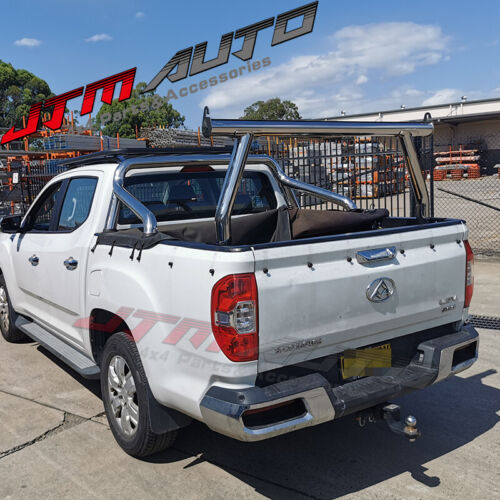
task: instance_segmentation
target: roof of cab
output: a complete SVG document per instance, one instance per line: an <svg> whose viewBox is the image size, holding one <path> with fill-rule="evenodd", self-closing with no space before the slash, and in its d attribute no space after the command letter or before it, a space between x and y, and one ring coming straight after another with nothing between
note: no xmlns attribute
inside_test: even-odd
<svg viewBox="0 0 500 500"><path fill-rule="evenodd" d="M65 160L60 163L69 169L83 166L107 163L115 164L120 162L127 158L163 155L206 154L226 154L232 152L232 147L197 147L182 147L160 148L129 148L109 150L102 151L95 153L88 154L75 158Z"/></svg>

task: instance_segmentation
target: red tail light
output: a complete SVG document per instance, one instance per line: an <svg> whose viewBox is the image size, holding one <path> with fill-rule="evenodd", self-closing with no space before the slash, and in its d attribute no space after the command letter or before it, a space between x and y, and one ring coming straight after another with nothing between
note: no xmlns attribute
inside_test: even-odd
<svg viewBox="0 0 500 500"><path fill-rule="evenodd" d="M217 343L226 356L232 361L240 362L258 360L258 307L257 286L254 274L239 274L226 276L217 282L212 289L211 308L212 329Z"/></svg>
<svg viewBox="0 0 500 500"><path fill-rule="evenodd" d="M465 285L465 300L464 307L469 307L472 298L474 285L473 268L474 259L474 255L469 243L466 239L464 242L466 253L466 262Z"/></svg>

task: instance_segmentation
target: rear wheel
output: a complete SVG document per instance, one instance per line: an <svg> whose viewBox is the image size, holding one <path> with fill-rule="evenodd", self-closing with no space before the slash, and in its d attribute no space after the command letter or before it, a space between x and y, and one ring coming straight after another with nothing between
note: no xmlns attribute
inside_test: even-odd
<svg viewBox="0 0 500 500"><path fill-rule="evenodd" d="M28 337L14 326L17 318L17 315L12 307L3 275L0 275L0 330L4 339L9 342L14 343L23 341Z"/></svg>
<svg viewBox="0 0 500 500"><path fill-rule="evenodd" d="M161 451L172 445L176 437L177 431L160 434L156 434L151 430L149 414L147 379L134 341L126 333L119 333L112 336L105 345L101 367L101 388L106 415L115 439L125 452L135 457L144 457Z"/></svg>

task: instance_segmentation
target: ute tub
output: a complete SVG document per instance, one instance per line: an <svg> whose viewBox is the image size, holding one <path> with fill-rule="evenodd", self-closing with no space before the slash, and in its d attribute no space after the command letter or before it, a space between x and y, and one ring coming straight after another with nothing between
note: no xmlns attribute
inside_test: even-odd
<svg viewBox="0 0 500 500"><path fill-rule="evenodd" d="M470 367L477 360L478 333L471 325L465 325L460 331L423 342L417 346L418 356L405 368L390 368L384 375L366 377L334 388L319 372L264 387L253 387L246 389L231 389L214 386L208 390L201 402L201 411L205 423L215 431L243 441L254 441L266 439L302 428L315 425L369 408L409 392L426 387Z"/></svg>
<svg viewBox="0 0 500 500"><path fill-rule="evenodd" d="M261 214L252 214L252 231L248 231L249 226L245 226L244 220L248 215L241 216L242 221L238 225L238 229L242 229L241 242L239 237L229 245L218 245L212 242L205 243L206 226L210 228L210 235L214 234L214 221L192 222L187 221L182 224L169 224L161 227L159 231L152 235L145 235L142 229L134 227L127 229L112 230L108 229L96 234L97 238L96 245L105 245L146 250L161 243L213 251L227 251L234 252L250 250L252 247L257 249L351 239L356 239L372 236L388 235L421 230L436 227L444 227L464 224L463 220L458 219L438 218L427 219L424 223L415 218L385 217L385 210L378 209L359 212L339 212L359 216L360 225L355 228L337 227L333 231L331 225L329 231L322 225L321 235L317 234L317 226L313 228L315 235L311 235L306 224L307 233L304 229L303 220L299 220L295 229L293 223L298 220L296 216L297 209L284 210L270 210ZM290 228L288 228L288 237L283 238L279 236L285 234L284 227L289 223L280 221L274 225L274 216L280 211L290 216ZM250 244L243 241L255 233L254 229L259 229L259 238ZM258 224L264 220L268 230L260 231ZM367 223L375 224L375 228L366 227ZM321 212L312 210L305 210L301 212ZM344 221L349 223L353 221L353 217ZM201 231L197 224L205 225Z"/></svg>

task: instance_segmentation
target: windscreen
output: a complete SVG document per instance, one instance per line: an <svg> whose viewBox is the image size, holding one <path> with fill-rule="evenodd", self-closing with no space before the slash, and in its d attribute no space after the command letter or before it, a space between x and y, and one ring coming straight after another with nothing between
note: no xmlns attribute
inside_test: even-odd
<svg viewBox="0 0 500 500"><path fill-rule="evenodd" d="M131 176L125 179L124 186L129 192L154 213L158 222L165 221L214 217L226 172L213 170L200 172L151 173ZM261 212L276 208L276 200L272 186L267 176L259 172L245 172L234 205L232 214L236 215ZM140 222L133 212L121 204L118 224L134 224Z"/></svg>

